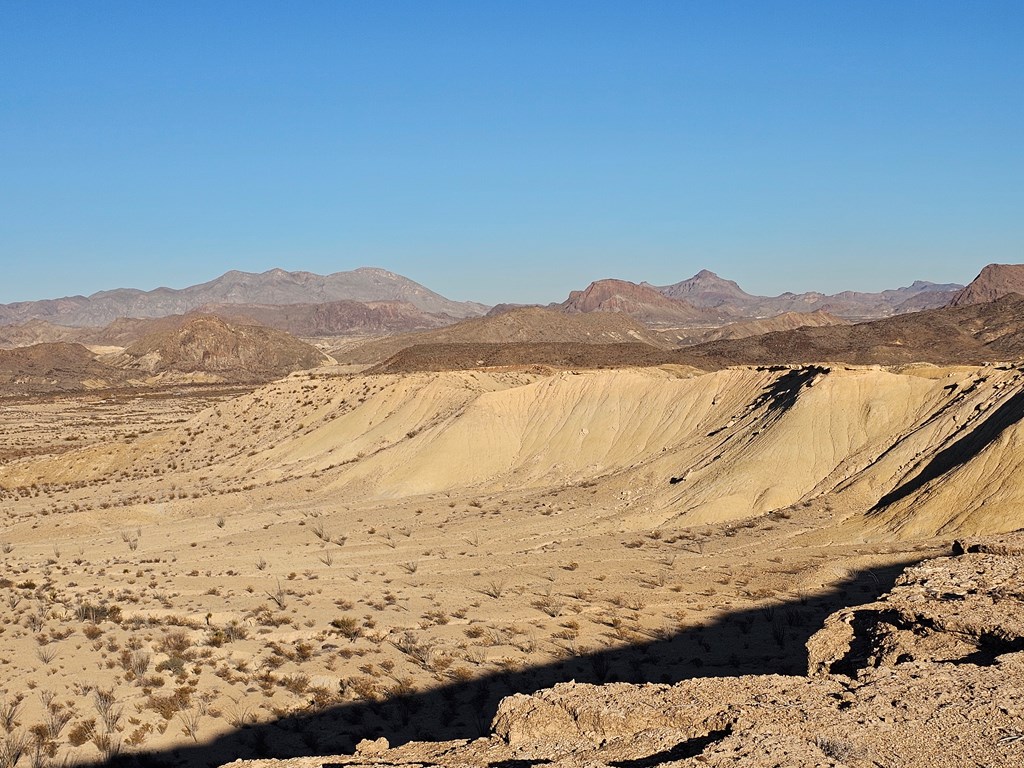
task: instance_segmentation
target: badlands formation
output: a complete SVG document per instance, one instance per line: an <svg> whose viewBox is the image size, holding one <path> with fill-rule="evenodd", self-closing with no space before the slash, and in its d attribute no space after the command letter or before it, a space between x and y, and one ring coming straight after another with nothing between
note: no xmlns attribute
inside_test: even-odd
<svg viewBox="0 0 1024 768"><path fill-rule="evenodd" d="M1013 766L1024 764L1024 627L1020 620L1024 511L1024 364L983 360L994 351L1016 349L1017 297L924 315L933 335L962 326L970 365L943 349L933 362L915 362L922 325L902 314L873 326L824 325L747 342L713 341L710 352L670 349L663 335L623 317L565 321L573 337L546 336L545 360L514 358L429 371L393 364L355 372L279 336L202 322L211 365L271 339L290 373L273 381L231 376L189 378L183 366L199 348L177 325L124 355L164 363L165 370L122 362L117 370L151 380L16 390L29 374L44 383L76 365L89 375L96 360L72 345L9 351L0 430L0 612L0 766L95 764L217 766L241 759L257 765L438 765L519 768L536 765ZM466 345L491 355L493 328L552 321L548 310L522 310L471 323L461 337L432 331L433 349ZM786 365L736 362L735 356L798 349L816 358Z"/></svg>
<svg viewBox="0 0 1024 768"><path fill-rule="evenodd" d="M866 620L826 618L877 599L906 566L949 552L953 538L1021 528L1022 370L1017 366L876 368L835 364L788 368L735 367L710 373L676 366L595 371L506 370L359 376L301 372L249 392L192 397L101 397L11 402L5 410L2 483L5 613L3 710L11 713L6 738L48 761L101 761L119 755L146 764L217 765L241 757L348 754L363 740L458 742L450 759L467 764L565 759L641 765L697 758L699 744L752 761L790 754L781 764L845 764L911 738L927 685L951 692L943 717L967 717L962 688L986 692L985 723L1014 733L1016 694L997 687L999 642L1016 648L1016 624L968 632L977 596L1014 605L1013 579L931 595L970 615L939 622L894 619L891 641ZM1021 746L987 736L979 744L1013 763ZM926 636L958 631L957 656L948 659ZM861 722L885 695L892 730ZM874 642L885 669L855 661ZM423 757L385 757L385 761L440 762L436 746ZM921 753L903 750L900 765L925 765ZM794 729L804 713L821 727ZM898 652L898 644L918 642L924 651ZM944 662L941 676L917 667ZM824 625L835 637L811 638Z"/></svg>

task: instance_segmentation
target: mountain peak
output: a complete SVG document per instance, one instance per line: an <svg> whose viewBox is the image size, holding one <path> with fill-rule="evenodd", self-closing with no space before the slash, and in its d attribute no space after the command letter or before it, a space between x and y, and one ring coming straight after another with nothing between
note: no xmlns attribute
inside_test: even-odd
<svg viewBox="0 0 1024 768"><path fill-rule="evenodd" d="M719 318L718 313L710 313L695 306L687 301L666 296L656 288L648 284L639 284L617 279L605 279L594 281L582 291L572 291L567 300L557 306L566 313L623 312L648 324L667 325L697 321L706 321L710 318Z"/></svg>
<svg viewBox="0 0 1024 768"><path fill-rule="evenodd" d="M693 277L675 284L656 288L664 295L675 300L684 300L698 307L712 308L728 304L744 303L749 301L752 297L744 291L733 281L722 278L710 270L702 269Z"/></svg>
<svg viewBox="0 0 1024 768"><path fill-rule="evenodd" d="M963 306L993 301L1006 295L1012 293L1024 294L1024 264L989 264L983 268L977 277L953 298L950 306Z"/></svg>

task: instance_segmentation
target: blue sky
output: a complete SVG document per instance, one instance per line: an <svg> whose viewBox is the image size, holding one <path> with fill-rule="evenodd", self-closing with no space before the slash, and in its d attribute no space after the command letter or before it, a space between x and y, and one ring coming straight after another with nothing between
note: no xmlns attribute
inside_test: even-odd
<svg viewBox="0 0 1024 768"><path fill-rule="evenodd" d="M753 291L883 289L922 279L967 282L988 262L1024 262L1024 2L760 1L472 2L52 2L0 0L0 301L52 297L116 287L184 287L229 270L302 269L324 273L373 264L402 273L456 299L548 302L603 276L671 284L707 267Z"/></svg>

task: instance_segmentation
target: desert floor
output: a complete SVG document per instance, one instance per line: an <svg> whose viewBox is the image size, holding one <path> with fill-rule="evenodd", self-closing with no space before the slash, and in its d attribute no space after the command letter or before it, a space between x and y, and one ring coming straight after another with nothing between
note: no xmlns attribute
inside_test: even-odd
<svg viewBox="0 0 1024 768"><path fill-rule="evenodd" d="M327 446L317 428L367 405L387 387L373 379L298 375L256 391L198 387L149 392L100 393L9 401L0 409L0 549L0 730L7 760L19 745L40 764L91 762L130 752L168 763L217 765L238 757L342 753L364 738L444 740L485 734L500 697L564 682L672 682L699 676L804 672L807 639L838 607L870 601L889 588L904 566L948 549L949 537L863 536L838 524L847 513L832 495L793 492L794 502L770 511L703 523L668 518L630 490L639 475L590 469L516 483L514 474L485 482L466 482L463 467L442 490L388 492L357 473L342 483L335 474L366 461L358 439L393 420L407 443L417 438L395 403L366 417ZM504 384L480 385L495 392L546 382L543 374L504 373ZM426 397L422 389L405 393L415 403Z"/></svg>

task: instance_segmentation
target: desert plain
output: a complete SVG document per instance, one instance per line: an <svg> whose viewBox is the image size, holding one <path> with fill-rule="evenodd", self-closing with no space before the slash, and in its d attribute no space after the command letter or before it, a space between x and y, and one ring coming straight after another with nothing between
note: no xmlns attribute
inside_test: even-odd
<svg viewBox="0 0 1024 768"><path fill-rule="evenodd" d="M0 766L94 764L221 765L237 759L291 759L304 766L338 762L469 765L730 763L703 748L740 738L744 716L715 714L675 732L668 711L763 697L820 712L807 696L865 706L841 679L856 680L862 655L873 671L927 662L992 676L1023 646L1006 620L991 632L963 619L902 620L882 646L883 622L861 627L856 610L928 580L915 571L966 547L1022 528L1024 367L1018 361L857 363L823 357L812 362L693 365L672 361L566 364L522 351L518 362L373 367L324 358L324 364L256 383L198 376L5 394L0 411ZM1008 700L977 721L977 745L938 763L904 734L967 729L969 703L941 729L926 716L904 718L903 747L887 753L852 723L785 727L787 744L747 739L730 759L752 765L1020 765L1024 758L1018 678L1006 672ZM876 651L831 653L843 643L817 634L830 625L878 639ZM919 638L957 636L960 646L934 641L927 651L899 652L901 632ZM928 604L999 592L989 584L932 594ZM607 712L585 715L601 699L641 721L610 727ZM538 726L536 713L553 696L571 700ZM966 684L919 671L948 693ZM1012 557L1016 549L983 547L983 557ZM594 743L559 741L577 729ZM662 715L638 716L654 700Z"/></svg>

